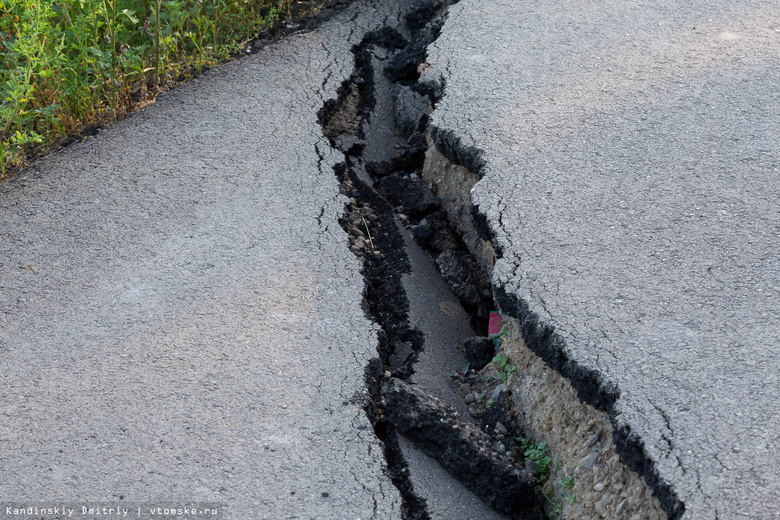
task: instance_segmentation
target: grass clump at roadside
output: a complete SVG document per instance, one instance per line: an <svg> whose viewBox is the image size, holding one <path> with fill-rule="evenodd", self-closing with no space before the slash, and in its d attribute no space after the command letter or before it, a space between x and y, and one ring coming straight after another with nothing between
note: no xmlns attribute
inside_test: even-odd
<svg viewBox="0 0 780 520"><path fill-rule="evenodd" d="M11 169L23 166L28 158L44 153L88 124L109 122L152 101L156 94L239 52L247 43L279 22L289 20L293 12L311 14L326 1L260 0L0 0L0 179L8 175Z"/></svg>

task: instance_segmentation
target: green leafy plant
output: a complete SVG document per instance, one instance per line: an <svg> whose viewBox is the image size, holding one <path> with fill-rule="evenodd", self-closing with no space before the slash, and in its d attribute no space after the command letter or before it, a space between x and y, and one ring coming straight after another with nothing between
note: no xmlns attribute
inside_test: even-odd
<svg viewBox="0 0 780 520"><path fill-rule="evenodd" d="M562 501L556 500L553 488L550 486L543 487L539 486L541 487L537 487L542 493L546 500L553 506L554 506L551 510L547 512L547 516L551 518L558 514L562 514L563 508Z"/></svg>
<svg viewBox="0 0 780 520"><path fill-rule="evenodd" d="M547 480L550 475L550 470L549 466L552 460L549 454L549 447L547 442L542 442L535 444L530 438L522 437L518 437L517 439L524 451L524 456L535 464L540 474L539 479L543 481Z"/></svg>
<svg viewBox="0 0 780 520"><path fill-rule="evenodd" d="M517 439L526 450L526 456L532 460L538 465L544 464L546 460L549 468L549 449L546 443L540 443L536 445L529 439L521 437ZM540 485L535 488L541 493L545 499L552 507L547 513L548 518L552 518L563 513L563 501L556 497L553 485ZM573 477L558 479L558 484L565 490L571 490L574 486L575 482ZM570 505L574 504L577 494L568 494L563 490L563 500ZM543 480L550 477L548 472L547 475ZM558 471L558 466L555 471Z"/></svg>
<svg viewBox="0 0 780 520"><path fill-rule="evenodd" d="M497 334L493 335L493 337L498 338L502 338L506 337L509 333L508 324L504 323L501 328L499 332Z"/></svg>
<svg viewBox="0 0 780 520"><path fill-rule="evenodd" d="M501 382L505 382L509 376L517 370L516 366L509 363L508 357L504 355L498 354L492 360L492 364L493 362L497 366L500 373Z"/></svg>

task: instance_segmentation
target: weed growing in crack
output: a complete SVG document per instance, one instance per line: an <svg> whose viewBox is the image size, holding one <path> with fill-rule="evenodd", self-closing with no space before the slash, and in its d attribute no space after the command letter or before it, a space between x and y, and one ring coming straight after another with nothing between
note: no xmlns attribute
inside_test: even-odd
<svg viewBox="0 0 780 520"><path fill-rule="evenodd" d="M552 507L547 511L546 515L550 518L560 515L560 520L564 520L563 514L563 501L556 498L554 488L550 485L542 487L543 486L538 486L537 488ZM563 498L569 505L573 505L577 496L576 494L569 495L563 492ZM569 479L572 481L571 485L573 486L573 479ZM559 481L561 484L563 481Z"/></svg>
<svg viewBox="0 0 780 520"><path fill-rule="evenodd" d="M500 373L500 377L502 382L506 382L508 376L515 372L517 369L516 365L510 364L507 356L499 354L494 357L491 362L497 366Z"/></svg>
<svg viewBox="0 0 780 520"><path fill-rule="evenodd" d="M549 466L552 460L549 454L549 447L547 442L543 442L536 444L529 438L519 436L516 440L520 443L524 451L524 456L535 464L539 472L539 480L544 481L550 477L550 471Z"/></svg>
<svg viewBox="0 0 780 520"><path fill-rule="evenodd" d="M492 337L502 339L505 337L509 334L508 324L506 323L504 324L503 324L499 332Z"/></svg>
<svg viewBox="0 0 780 520"><path fill-rule="evenodd" d="M549 447L545 441L535 445L531 439L522 437L516 438L523 448L525 456L535 464L540 472L539 478L543 483L536 488L550 505L550 509L546 513L547 517L552 518L558 515L561 520L563 520L563 507L564 501L572 506L577 498L577 494L568 494L566 491L573 489L575 482L574 477L563 478L559 479L557 483L561 486L562 499L556 497L555 490L552 484L544 482L550 478L550 468L551 458L549 455ZM554 470L556 472L560 470L560 462L558 462Z"/></svg>
<svg viewBox="0 0 780 520"><path fill-rule="evenodd" d="M554 516L562 513L563 507L562 502L555 499L554 491L551 485L546 487L541 487L539 488L545 498L553 507L552 509L547 512L547 516L551 518Z"/></svg>

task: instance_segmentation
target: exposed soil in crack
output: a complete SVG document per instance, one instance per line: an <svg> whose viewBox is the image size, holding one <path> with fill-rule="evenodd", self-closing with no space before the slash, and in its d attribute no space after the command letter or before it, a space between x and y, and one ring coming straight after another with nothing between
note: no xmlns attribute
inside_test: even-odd
<svg viewBox="0 0 780 520"><path fill-rule="evenodd" d="M403 240L395 224L393 207L366 182L362 156L366 147L364 125L370 118L374 105L374 71L371 52L372 46L381 45L390 51L404 45L405 39L395 30L387 28L367 34L352 50L355 57L355 72L340 87L337 98L326 102L318 114L324 135L329 138L332 146L344 153L347 161L335 170L341 186L340 193L350 198L341 223L351 240L351 249L363 262L362 274L365 280L364 309L367 315L382 328L378 335L377 358L372 359L364 372L370 399L362 403L377 436L383 442L389 477L402 496L402 513L405 520L430 520L426 501L415 493L395 429L386 417L383 390L390 377L406 379L411 375L413 362L423 346L422 332L411 328L407 317L409 306L401 281L402 275L410 270Z"/></svg>

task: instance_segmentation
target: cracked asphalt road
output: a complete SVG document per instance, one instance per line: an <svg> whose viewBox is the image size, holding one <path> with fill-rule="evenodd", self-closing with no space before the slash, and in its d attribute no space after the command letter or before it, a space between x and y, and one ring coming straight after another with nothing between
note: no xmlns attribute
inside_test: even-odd
<svg viewBox="0 0 780 520"><path fill-rule="evenodd" d="M639 435L659 474L685 504L685 519L780 518L780 415L780 205L780 7L772 1L634 3L611 1L597 5L579 1L556 3L463 0L451 8L441 36L428 50L426 82L445 82L444 95L432 117L432 124L459 139L464 147L483 150L484 178L472 191L472 200L487 217L503 253L494 270L494 284L523 299L545 324L553 326L574 361L601 374L618 386L617 421Z"/></svg>
<svg viewBox="0 0 780 520"><path fill-rule="evenodd" d="M385 474L382 448L356 398L365 393L364 368L376 352L376 329L361 309L363 279L338 220L345 206L332 167L344 158L330 148L317 121L317 112L353 70L352 44L408 7L409 2L358 2L313 31L289 37L252 56L212 70L197 80L159 98L157 103L96 136L43 160L24 176L0 185L0 459L3 467L0 496L3 501L184 502L203 501L225 503L228 519L315 518L319 519L400 518L401 499Z"/></svg>

